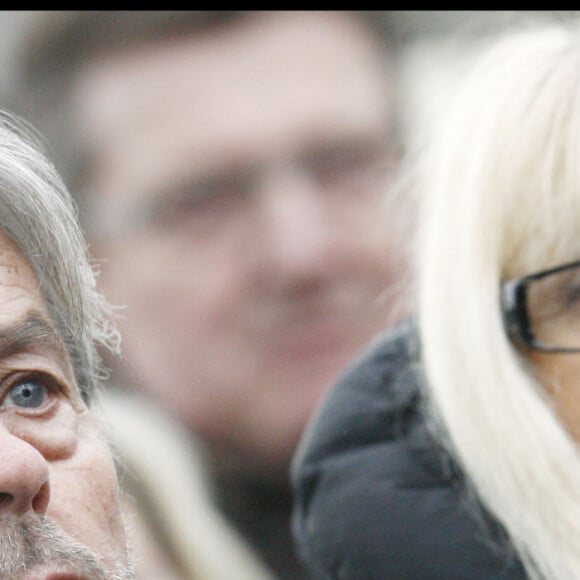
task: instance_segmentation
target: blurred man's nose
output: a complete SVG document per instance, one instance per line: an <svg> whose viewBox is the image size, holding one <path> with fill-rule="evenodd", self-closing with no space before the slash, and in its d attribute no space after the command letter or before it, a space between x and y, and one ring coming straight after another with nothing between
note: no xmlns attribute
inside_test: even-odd
<svg viewBox="0 0 580 580"><path fill-rule="evenodd" d="M0 425L0 515L7 514L21 516L29 512L40 514L45 514L48 506L50 494L49 483L49 471L47 461L33 446L8 431L5 426Z"/></svg>
<svg viewBox="0 0 580 580"><path fill-rule="evenodd" d="M314 179L305 172L290 169L274 173L264 181L262 188L262 231L264 235L261 241L264 245L259 250L266 258L267 265L279 275L286 277L304 277L321 275L323 271L331 267L340 240L338 234L339 225L336 219L328 192L324 192Z"/></svg>

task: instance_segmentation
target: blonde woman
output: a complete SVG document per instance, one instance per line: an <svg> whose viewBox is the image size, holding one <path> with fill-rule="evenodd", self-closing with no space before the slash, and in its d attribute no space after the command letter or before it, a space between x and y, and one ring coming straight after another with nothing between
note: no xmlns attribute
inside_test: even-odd
<svg viewBox="0 0 580 580"><path fill-rule="evenodd" d="M468 74L418 161L410 179L421 203L416 251L416 318L377 340L342 377L306 433L293 467L296 501L294 532L300 552L315 579L534 579L571 580L580 578L580 35L575 20L522 26L499 39Z"/></svg>

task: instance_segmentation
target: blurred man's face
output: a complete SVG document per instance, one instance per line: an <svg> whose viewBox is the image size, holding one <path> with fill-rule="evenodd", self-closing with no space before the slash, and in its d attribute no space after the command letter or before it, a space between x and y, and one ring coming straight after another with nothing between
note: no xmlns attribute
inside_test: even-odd
<svg viewBox="0 0 580 580"><path fill-rule="evenodd" d="M334 13L272 13L231 30L201 38L168 42L101 61L87 69L77 85L76 110L85 135L99 153L89 189L102 239L92 247L103 258L101 282L108 297L116 305L127 305L120 322L126 358L141 385L160 399L224 453L230 453L250 468L285 467L309 416L335 377L369 338L386 324L389 302L384 293L398 273L389 250L391 226L382 206L388 173L392 98L391 81L381 50L356 20Z"/></svg>
<svg viewBox="0 0 580 580"><path fill-rule="evenodd" d="M35 277L24 258L5 234L0 233L0 569L0 578L7 580L51 580L62 579L121 580L133 578L127 559L127 546L119 508L117 480L109 448L102 438L97 424L83 403L62 343L50 321Z"/></svg>

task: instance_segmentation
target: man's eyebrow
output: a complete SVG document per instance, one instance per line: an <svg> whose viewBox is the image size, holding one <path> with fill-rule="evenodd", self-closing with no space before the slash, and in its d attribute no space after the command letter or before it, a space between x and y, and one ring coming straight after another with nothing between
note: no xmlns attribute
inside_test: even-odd
<svg viewBox="0 0 580 580"><path fill-rule="evenodd" d="M59 363L67 366L68 362L63 340L51 322L40 311L30 310L23 319L6 326L0 326L0 360L22 353L43 351L56 356Z"/></svg>

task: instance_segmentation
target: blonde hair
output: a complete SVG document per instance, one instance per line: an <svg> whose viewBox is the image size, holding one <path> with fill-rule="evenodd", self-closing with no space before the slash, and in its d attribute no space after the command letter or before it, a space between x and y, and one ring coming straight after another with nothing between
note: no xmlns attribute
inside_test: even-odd
<svg viewBox="0 0 580 580"><path fill-rule="evenodd" d="M225 518L217 508L209 475L206 469L204 451L186 428L177 424L170 415L142 397L113 389L99 392L98 404L104 420L104 426L114 449L128 495L135 503L128 516L130 536L134 530L132 520L140 514L144 524L161 550L166 554L174 572L189 580L275 580L275 575L261 562L251 546ZM146 557L142 565L137 561L137 571L149 564L147 549L142 549L137 552Z"/></svg>
<svg viewBox="0 0 580 580"><path fill-rule="evenodd" d="M436 431L464 470L468 487L502 525L530 577L563 580L580 578L580 461L577 444L566 431L529 362L510 343L504 330L499 303L500 282L505 279L580 257L580 36L574 23L553 23L522 27L497 42L468 75L438 126L435 138L424 151L415 179L422 196L416 262L417 270L419 326L430 409Z"/></svg>

